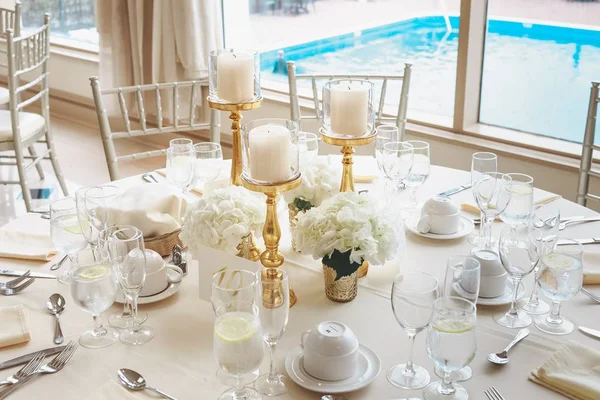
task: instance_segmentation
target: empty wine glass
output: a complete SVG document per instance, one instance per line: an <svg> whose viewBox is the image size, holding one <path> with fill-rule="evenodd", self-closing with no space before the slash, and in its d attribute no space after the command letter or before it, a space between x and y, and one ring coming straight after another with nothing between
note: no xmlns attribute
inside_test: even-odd
<svg viewBox="0 0 600 400"><path fill-rule="evenodd" d="M187 138L176 138L169 141L169 147L179 146L193 148L193 142L191 139Z"/></svg>
<svg viewBox="0 0 600 400"><path fill-rule="evenodd" d="M204 143L198 143L193 146L196 159L195 164L195 181L203 184L207 182L215 180L219 177L223 164L223 157L221 145L217 143L208 142Z"/></svg>
<svg viewBox="0 0 600 400"><path fill-rule="evenodd" d="M92 248L97 248L98 244L98 234L108 226L116 223L121 200L119 188L113 185L105 185L103 186L88 187L80 188L76 193L76 202L79 221L82 233Z"/></svg>
<svg viewBox="0 0 600 400"><path fill-rule="evenodd" d="M500 218L511 227L513 232L515 232L517 226L527 223L533 210L533 199L534 179L528 175L517 173L509 173L508 175L511 179L510 189L511 197L509 204L500 215Z"/></svg>
<svg viewBox="0 0 600 400"><path fill-rule="evenodd" d="M418 201L416 195L418 188L425 183L430 173L430 144L424 141L411 140L406 142L413 147L413 164L410 173L404 181L407 187L410 188L410 197L407 208L414 209L418 208Z"/></svg>
<svg viewBox="0 0 600 400"><path fill-rule="evenodd" d="M397 321L407 334L410 341L410 348L407 362L393 367L387 372L387 380L394 385L406 389L416 389L424 387L430 382L430 376L425 368L412 364L414 345L414 340L417 334L423 330L429 325L433 311L433 303L439 296L438 280L431 275L421 272L410 272L395 275L391 297L392 310Z"/></svg>
<svg viewBox="0 0 600 400"><path fill-rule="evenodd" d="M215 310L216 316L213 344L215 357L221 369L235 378L234 387L224 392L219 396L219 400L259 400L263 397L255 390L244 385L243 377L259 368L264 356L263 337L261 331L261 323L259 317L259 309L254 303L236 301L221 305Z"/></svg>
<svg viewBox="0 0 600 400"><path fill-rule="evenodd" d="M534 324L538 329L546 333L557 335L564 335L573 331L574 327L573 323L560 315L561 303L570 299L580 291L583 283L583 246L578 241L571 239L561 239L554 246L551 252L542 256L540 260L540 269L537 284L544 295L552 301L552 308L550 314L539 316L535 319Z"/></svg>
<svg viewBox="0 0 600 400"><path fill-rule="evenodd" d="M54 201L50 206L50 229L52 241L55 247L59 252L67 255L70 260L72 255L85 248L88 244L86 239L82 232L78 217L75 199L72 196ZM70 262L70 266L62 271L57 278L60 283L70 283L73 264Z"/></svg>
<svg viewBox="0 0 600 400"><path fill-rule="evenodd" d="M538 228L541 232L541 244L538 248L540 251L540 257L552 251L557 240L560 222L560 209L549 205L537 209L531 216L529 222L530 228ZM539 289L537 283L539 276L539 262L534 269L534 274L535 280L530 297L519 300L517 306L528 313L534 315L547 314L550 310L550 306L544 301L539 298Z"/></svg>
<svg viewBox="0 0 600 400"><path fill-rule="evenodd" d="M522 328L528 326L532 320L528 314L516 307L520 283L524 277L531 273L539 261L540 255L541 233L537 228L518 227L514 234L511 227L507 226L502 230L499 242L499 253L502 265L513 281L513 298L510 310L506 313L494 315L494 318L497 323L508 328Z"/></svg>
<svg viewBox="0 0 600 400"><path fill-rule="evenodd" d="M477 152L472 155L471 176L471 183L472 187L480 179L481 175L486 173L497 172L497 158L496 154L488 152ZM479 232L473 232L468 238L469 243L477 247L485 246L486 240L483 224L480 224ZM482 209L480 212L480 221L483 222L485 217ZM472 191L475 202L477 202L476 192L472 188Z"/></svg>
<svg viewBox="0 0 600 400"><path fill-rule="evenodd" d="M484 249L492 249L492 225L495 218L505 210L511 200L511 189L512 179L506 174L495 172L485 173L480 175L478 180L474 183L472 189L476 196L478 206L482 212L484 218L481 222L484 230L485 240Z"/></svg>
<svg viewBox="0 0 600 400"><path fill-rule="evenodd" d="M384 150L384 144L391 142L397 142L400 140L398 127L396 125L386 124L377 126L376 131L375 149L377 165L384 178L382 181L383 188L383 195L385 199L390 198L389 194L391 183L392 183L385 173L383 166Z"/></svg>
<svg viewBox="0 0 600 400"><path fill-rule="evenodd" d="M131 345L141 345L151 340L154 335L154 330L147 326L141 326L139 323L138 310L138 296L143 287L146 277L146 258L142 231L132 226L123 225L117 227L111 235L108 241L109 256L114 268L119 282L131 305L133 318L132 321L132 326L125 329L121 332L120 338L121 342Z"/></svg>
<svg viewBox="0 0 600 400"><path fill-rule="evenodd" d="M309 164L314 162L318 155L318 139L317 135L313 133L303 132L299 132L298 140L299 152L299 161L301 166Z"/></svg>
<svg viewBox="0 0 600 400"><path fill-rule="evenodd" d="M409 174L413 165L413 146L406 142L389 142L384 144L383 149L383 169L386 176L392 181L393 195L389 197L391 199L399 195L401 191L405 188L404 180Z"/></svg>
<svg viewBox="0 0 600 400"><path fill-rule="evenodd" d="M194 170L196 159L194 152L194 148L186 143L187 144L172 144L167 150L167 156L166 175L168 180L182 191L184 195L190 187L194 179ZM186 140L184 139L173 139L176 140Z"/></svg>
<svg viewBox="0 0 600 400"><path fill-rule="evenodd" d="M110 308L114 302L117 291L117 284L106 252L101 250L89 248L78 252L72 256L73 270L71 277L71 294L75 303L82 309L93 315L95 326L81 335L79 341L82 346L90 348L100 348L108 346L116 342L120 336L115 329L102 326L100 314Z"/></svg>
<svg viewBox="0 0 600 400"><path fill-rule="evenodd" d="M277 341L283 336L288 322L289 312L289 290L288 275L284 270L276 268L266 268L261 271L257 272L258 283L257 302L263 337L270 350L270 364L269 373L259 376L254 383L255 387L261 394L269 396L275 396L287 393L286 382L286 377L282 374L277 372L275 365L275 352Z"/></svg>
<svg viewBox="0 0 600 400"><path fill-rule="evenodd" d="M477 346L475 327L476 327L476 308L474 304L467 300L457 297L445 297L435 300L432 320L427 332L427 351L429 356L436 365L443 370L444 374L441 381L435 382L427 386L423 393L426 400L468 400L468 392L460 385L453 383L452 373L467 366L475 357Z"/></svg>

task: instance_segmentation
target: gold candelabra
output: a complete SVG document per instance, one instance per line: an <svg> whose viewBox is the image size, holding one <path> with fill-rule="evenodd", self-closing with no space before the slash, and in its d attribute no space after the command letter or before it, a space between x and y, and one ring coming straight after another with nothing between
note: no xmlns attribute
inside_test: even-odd
<svg viewBox="0 0 600 400"><path fill-rule="evenodd" d="M241 186L242 184L241 176L242 172L242 160L241 135L240 130L241 126L240 121L243 119L241 111L248 111L261 107L262 95L248 102L236 104L230 104L213 101L209 96L208 101L210 107L217 110L230 112L229 118L232 122L231 126L232 134L232 160L230 182L232 185Z"/></svg>
<svg viewBox="0 0 600 400"><path fill-rule="evenodd" d="M263 229L263 237L265 244L265 249L260 256L260 260L263 266L267 268L266 273L270 274L270 278L275 279L278 273L277 268L281 266L284 261L284 257L278 249L279 242L281 237L281 231L277 213L277 199L278 193L292 190L298 187L301 183L301 176L299 172L298 175L287 181L274 183L266 185L261 185L255 184L247 180L242 175L241 179L242 185L247 189L252 191L264 193L267 197L266 202L266 214L265 223ZM263 292L263 301L274 307L281 301L280 296L273 292L266 295ZM294 291L290 287L290 308L296 303L297 299Z"/></svg>

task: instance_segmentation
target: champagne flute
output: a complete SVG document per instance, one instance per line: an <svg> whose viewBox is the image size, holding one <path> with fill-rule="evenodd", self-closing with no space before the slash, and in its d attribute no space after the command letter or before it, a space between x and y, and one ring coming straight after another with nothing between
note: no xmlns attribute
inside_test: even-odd
<svg viewBox="0 0 600 400"><path fill-rule="evenodd" d="M394 279L391 298L392 310L397 321L407 334L410 341L410 348L408 360L405 364L400 364L393 367L387 372L387 380L394 385L406 389L416 389L424 387L430 382L430 376L425 368L413 364L414 339L418 333L427 328L431 319L434 301L439 297L438 280L431 275L421 272L410 272L396 275Z"/></svg>
<svg viewBox="0 0 600 400"><path fill-rule="evenodd" d="M496 154L488 152L477 152L472 155L471 176L472 193L475 201L477 202L477 198L475 190L473 188L474 184L479 180L483 173L497 172L497 158ZM478 233L475 232L468 237L468 242L477 247L485 246L485 233L483 225L482 223ZM480 210L480 220L483 222L485 218L483 210Z"/></svg>
<svg viewBox="0 0 600 400"><path fill-rule="evenodd" d="M492 249L492 225L495 218L505 210L511 200L511 195L512 179L506 174L495 172L490 173L485 173L480 175L478 180L473 184L472 191L476 194L477 204L483 214L482 226L484 230L485 240L484 249Z"/></svg>
<svg viewBox="0 0 600 400"><path fill-rule="evenodd" d="M475 328L476 324L476 308L474 304L463 298L445 296L435 301L432 320L427 332L427 351L429 356L436 365L443 370L444 374L442 381L432 383L426 387L423 394L425 400L468 400L468 392L460 385L453 383L452 372L462 369L474 359L477 348Z"/></svg>
<svg viewBox="0 0 600 400"><path fill-rule="evenodd" d="M376 159L378 167L384 178L382 181L384 199L389 199L389 192L392 181L385 173L383 166L384 150L383 148L386 143L392 142L396 142L400 140L398 127L396 125L386 124L377 126L376 131L376 139L375 143L376 153Z"/></svg>
<svg viewBox="0 0 600 400"><path fill-rule="evenodd" d="M537 228L518 227L514 235L511 227L507 226L502 230L499 242L499 253L502 265L513 281L513 298L510 310L506 313L498 314L494 316L495 321L501 325L510 328L522 328L528 326L532 321L531 317L526 313L516 307L520 283L524 277L531 273L539 261L542 234Z"/></svg>
<svg viewBox="0 0 600 400"><path fill-rule="evenodd" d="M405 142L413 146L413 165L409 175L405 180L406 186L410 188L410 199L408 205L408 209L417 209L419 204L416 195L418 188L424 184L430 173L430 144L424 141L412 140Z"/></svg>
<svg viewBox="0 0 600 400"><path fill-rule="evenodd" d="M82 346L90 348L100 348L112 345L118 340L119 334L115 329L102 326L100 314L110 308L116 298L117 284L106 251L90 248L75 253L72 257L73 269L70 287L73 300L79 307L93 316L95 325L93 329L88 330L80 336L79 341Z"/></svg>
<svg viewBox="0 0 600 400"><path fill-rule="evenodd" d="M264 356L263 337L261 331L261 325L259 317L259 309L254 303L237 301L221 305L215 310L216 316L213 344L215 356L220 368L227 373L235 377L234 387L224 392L219 396L220 400L259 400L263 397L255 390L244 386L243 376L259 368Z"/></svg>
<svg viewBox="0 0 600 400"><path fill-rule="evenodd" d="M288 322L289 312L289 290L288 275L284 270L276 268L265 268L257 272L258 287L257 296L257 302L262 330L264 340L269 347L270 353L270 366L269 373L261 375L257 378L254 384L259 393L269 396L275 396L287 393L286 382L286 377L282 374L277 372L275 365L275 352L277 341L283 336Z"/></svg>
<svg viewBox="0 0 600 400"><path fill-rule="evenodd" d="M50 206L50 228L52 241L56 249L60 252L67 255L70 260L72 255L83 249L87 246L87 241L83 233L79 223L75 199L72 196L54 201ZM59 282L67 284L71 282L71 275L73 263L70 261L70 266L62 271L57 278Z"/></svg>
<svg viewBox="0 0 600 400"><path fill-rule="evenodd" d="M216 180L219 176L223 165L223 157L221 145L217 143L208 142L204 143L199 143L194 145L193 147L196 159L195 164L195 182L199 182L203 184L207 182Z"/></svg>
<svg viewBox="0 0 600 400"><path fill-rule="evenodd" d="M118 280L124 291L125 296L127 296L132 308L132 326L125 329L121 332L120 339L124 344L133 345L140 345L146 343L152 339L154 335L154 330L147 326L141 326L139 322L138 311L138 297L146 278L146 260L143 236L142 232L135 227L126 225L121 225L114 230L108 240L108 244L109 256L117 275Z"/></svg>
<svg viewBox="0 0 600 400"><path fill-rule="evenodd" d="M574 325L571 321L561 316L560 311L561 303L570 299L580 291L583 283L583 246L578 241L571 239L562 239L554 245L551 252L542 256L537 284L544 295L552 301L552 308L550 314L538 316L534 322L535 327L546 333L557 335L564 335L573 331Z"/></svg>
<svg viewBox="0 0 600 400"><path fill-rule="evenodd" d="M500 214L500 218L511 227L513 233L515 232L518 225L526 224L529 220L531 214L533 210L533 187L534 180L531 176L519 173L509 173L508 175L511 179L511 183L510 188L511 198L509 203L505 210Z"/></svg>
<svg viewBox="0 0 600 400"><path fill-rule="evenodd" d="M194 152L194 148L186 143L187 144L172 144L167 151L167 156L166 175L168 180L182 191L184 195L190 187L194 179L194 171L196 160ZM184 139L173 139L176 140L186 140Z"/></svg>

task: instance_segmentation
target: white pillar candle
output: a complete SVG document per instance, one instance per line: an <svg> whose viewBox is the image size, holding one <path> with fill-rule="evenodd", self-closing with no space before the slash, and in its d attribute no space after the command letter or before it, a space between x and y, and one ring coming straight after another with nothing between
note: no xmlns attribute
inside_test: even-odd
<svg viewBox="0 0 600 400"><path fill-rule="evenodd" d="M281 125L273 124L267 124L252 129L249 133L249 142L250 168L251 178L255 180L269 182L279 182L289 180L291 173L291 134L288 128Z"/></svg>
<svg viewBox="0 0 600 400"><path fill-rule="evenodd" d="M356 136L361 136L367 132L369 92L369 85L365 85L358 83L347 83L341 84L331 87L331 130L336 133L345 135Z"/></svg>
<svg viewBox="0 0 600 400"><path fill-rule="evenodd" d="M230 103L243 103L251 100L254 95L254 58L252 54L229 52L224 52L218 56L217 65L217 95L220 99Z"/></svg>

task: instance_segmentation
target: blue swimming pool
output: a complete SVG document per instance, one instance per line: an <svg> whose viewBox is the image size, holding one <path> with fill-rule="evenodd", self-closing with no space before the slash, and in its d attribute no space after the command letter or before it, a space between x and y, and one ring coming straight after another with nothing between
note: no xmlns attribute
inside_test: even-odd
<svg viewBox="0 0 600 400"><path fill-rule="evenodd" d="M486 42L480 113L480 120L486 123L578 142L582 142L588 102L590 81L600 79L600 30L585 29L499 20L489 20ZM285 48L285 59L296 61L301 73L367 73L401 74L405 62L414 63L409 106L409 117L419 117L419 112L448 117L453 116L458 40L458 17L449 17L452 30L448 30L445 19L439 15L411 19L392 24ZM277 58L277 50L261 54L262 79L286 82L286 77L272 71ZM397 100L400 85L388 88L388 103Z"/></svg>

